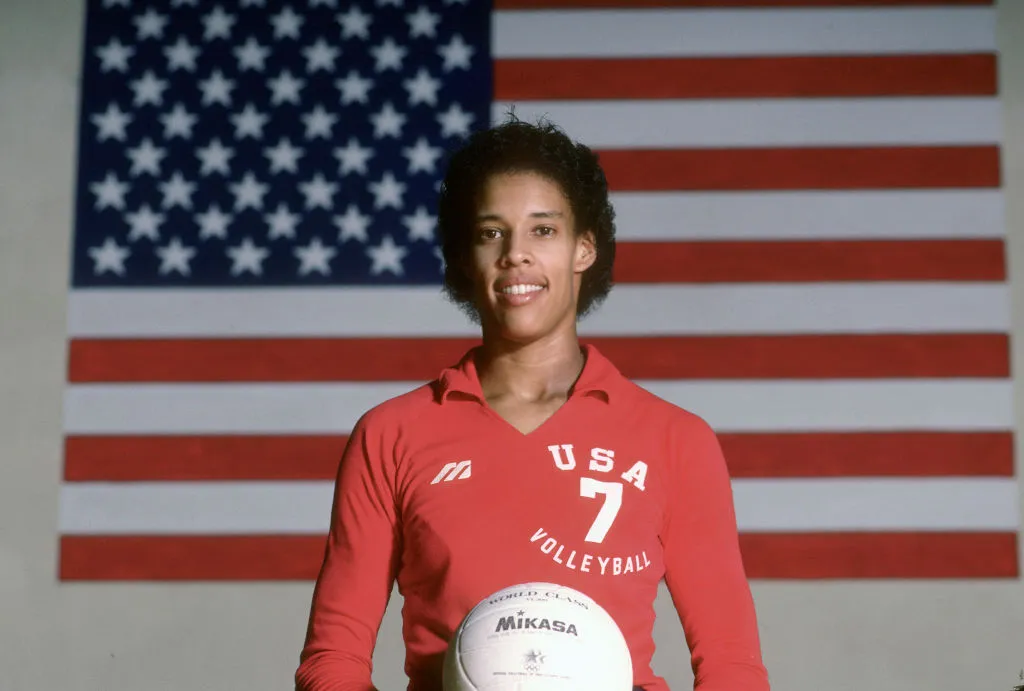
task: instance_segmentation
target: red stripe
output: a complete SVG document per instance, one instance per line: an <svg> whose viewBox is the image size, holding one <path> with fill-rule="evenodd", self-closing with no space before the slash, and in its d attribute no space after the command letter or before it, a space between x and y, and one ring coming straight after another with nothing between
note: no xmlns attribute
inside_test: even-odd
<svg viewBox="0 0 1024 691"><path fill-rule="evenodd" d="M62 536L60 543L60 562L59 571L61 580L102 580L107 581L130 580L257 580L311 580L315 578L323 558L325 538L321 536Z"/></svg>
<svg viewBox="0 0 1024 691"><path fill-rule="evenodd" d="M993 54L950 55L688 58L587 59L502 59L495 63L494 84L496 99L513 101L595 99L774 98L882 96L985 96L998 94L996 60Z"/></svg>
<svg viewBox="0 0 1024 691"><path fill-rule="evenodd" d="M718 435L732 478L813 477L954 477L967 476L1014 477L1014 441L1012 433L956 432L866 432L862 433L739 433Z"/></svg>
<svg viewBox="0 0 1024 691"><path fill-rule="evenodd" d="M64 480L70 482L87 482L263 480L333 480L348 436L295 436L69 436L64 441Z"/></svg>
<svg viewBox="0 0 1024 691"><path fill-rule="evenodd" d="M858 281L1002 281L1006 277L1003 239L961 239L814 240L710 240L617 242L614 272L616 283L629 284L669 282L683 284L707 283Z"/></svg>
<svg viewBox="0 0 1024 691"><path fill-rule="evenodd" d="M672 379L990 377L1009 377L1009 343L1006 334L845 334L841 335L611 337L582 339L597 346L631 379ZM73 339L70 344L69 379L72 383L115 382L220 382L427 381L436 377L442 368L456 362L475 341L471 339L372 339Z"/></svg>
<svg viewBox="0 0 1024 691"><path fill-rule="evenodd" d="M877 534L855 533L803 534L741 534L740 544L748 577L756 579L915 578L1014 578L1018 577L1017 535L1013 533L964 533L889 533Z"/></svg>
<svg viewBox="0 0 1024 691"><path fill-rule="evenodd" d="M884 6L989 6L994 4L994 0L494 0L494 8L498 10L610 8L630 9L635 8L660 8L685 7L715 8L738 7L760 8L765 7L861 7Z"/></svg>
<svg viewBox="0 0 1024 691"><path fill-rule="evenodd" d="M926 433L902 432L898 433L808 433L720 434L719 438L733 478L905 476L974 476L1013 477L1013 434L972 432ZM334 480L341 453L347 440L346 436L144 436L104 437L74 436L65 439L64 480L73 482L293 480Z"/></svg>
<svg viewBox="0 0 1024 691"><path fill-rule="evenodd" d="M748 577L755 579L912 578L1014 578L1018 576L1017 541L1015 533L896 533L762 534L741 534L740 542ZM65 581L172 580L314 580L322 563L325 540L322 536L158 536L64 536L60 548L60 579Z"/></svg>
<svg viewBox="0 0 1024 691"><path fill-rule="evenodd" d="M1000 185L1000 167L999 146L800 148L772 149L610 150L598 152L611 188L616 191L706 190L710 191L840 189L964 188L994 188Z"/></svg>
<svg viewBox="0 0 1024 691"><path fill-rule="evenodd" d="M617 249L614 269L615 281L623 283L689 283L879 281L1002 281L1006 278L1003 240L957 239L952 240L750 241L661 242L623 243Z"/></svg>

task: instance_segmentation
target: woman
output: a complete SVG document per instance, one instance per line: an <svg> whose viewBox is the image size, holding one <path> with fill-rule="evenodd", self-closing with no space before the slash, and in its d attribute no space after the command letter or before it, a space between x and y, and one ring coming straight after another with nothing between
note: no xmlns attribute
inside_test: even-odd
<svg viewBox="0 0 1024 691"><path fill-rule="evenodd" d="M766 691L769 687L761 656L754 606L740 557L729 478L715 435L699 417L657 398L624 378L595 347L578 343L576 321L609 294L614 256L614 222L605 177L594 154L551 126L512 121L476 135L451 158L440 198L438 223L446 265L445 290L481 327L482 344L427 385L373 408L357 422L341 460L325 560L315 588L308 632L296 678L299 691L331 689L372 690L371 661L379 625L395 581L403 596L406 669L412 691L434 691L441 687L441 666L449 638L467 612L483 597L505 586L528 581L558 582L589 594L613 615L630 644L636 686L661 691L667 683L652 672L654 601L660 580L665 579L690 646L696 687L704 691Z"/></svg>

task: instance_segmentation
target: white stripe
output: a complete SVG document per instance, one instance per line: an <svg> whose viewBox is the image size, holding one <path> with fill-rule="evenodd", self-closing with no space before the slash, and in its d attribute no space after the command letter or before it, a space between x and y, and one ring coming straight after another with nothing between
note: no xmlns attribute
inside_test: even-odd
<svg viewBox="0 0 1024 691"><path fill-rule="evenodd" d="M492 51L495 58L712 56L966 53L996 51L996 14L994 8L914 8L830 9L786 9L690 10L682 9L501 11L494 14Z"/></svg>
<svg viewBox="0 0 1024 691"><path fill-rule="evenodd" d="M889 530L1015 530L1018 526L1017 486L1012 479L972 478L942 479L859 479L815 480L734 480L733 487L739 529L746 531ZM321 534L328 530L332 497L332 482L69 483L61 488L59 528L63 534Z"/></svg>
<svg viewBox="0 0 1024 691"><path fill-rule="evenodd" d="M917 379L911 380L763 381L694 381L675 380L637 381L640 385L672 403L699 414L719 431L846 430L1005 430L1013 427L1011 381L999 380L947 379ZM65 391L64 424L70 434L291 434L335 434L348 432L367 409L418 386L415 382L266 384L72 385Z"/></svg>
<svg viewBox="0 0 1024 691"><path fill-rule="evenodd" d="M751 531L876 530L1017 530L1019 523L1017 487L1013 479L987 478L861 480L844 478L833 480L804 479L794 480L763 479L734 481L734 500L741 529Z"/></svg>
<svg viewBox="0 0 1024 691"><path fill-rule="evenodd" d="M319 482L143 483L74 483L63 485L60 494L60 530L67 534L107 534L126 533L149 534L231 534L258 533L262 534L325 533L329 527L332 496L332 483Z"/></svg>
<svg viewBox="0 0 1024 691"><path fill-rule="evenodd" d="M832 284L652 285L619 285L614 288L604 305L580 322L581 335L752 334L825 333L1006 332L1009 328L1009 289L1004 283L878 283ZM74 337L234 337L313 336L336 337L389 336L477 336L480 330L442 297L437 287L413 288L362 288L134 291L98 289L74 290L69 299L69 332Z"/></svg>
<svg viewBox="0 0 1024 691"><path fill-rule="evenodd" d="M513 104L518 117L526 120L549 119L572 134L573 138L599 149L664 148L783 147L806 146L996 144L1002 137L1001 112L998 98L854 98L848 99L687 100L551 101L496 102L492 107L492 116L497 123Z"/></svg>
<svg viewBox="0 0 1024 691"><path fill-rule="evenodd" d="M856 239L1005 238L1004 194L999 190L801 191L791 192L751 193L622 192L613 194L618 239L623 241L820 239L825 240Z"/></svg>

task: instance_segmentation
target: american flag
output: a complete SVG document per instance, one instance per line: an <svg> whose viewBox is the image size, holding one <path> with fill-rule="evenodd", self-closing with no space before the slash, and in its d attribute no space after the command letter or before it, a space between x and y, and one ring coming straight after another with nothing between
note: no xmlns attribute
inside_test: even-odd
<svg viewBox="0 0 1024 691"><path fill-rule="evenodd" d="M514 108L524 120L544 115L601 152L618 212L619 250L612 296L580 329L640 385L706 418L720 435L732 475L744 558L750 578L1018 578L1018 489L1015 474L995 10L984 1L495 0L361 0L89 0L85 27L65 412L65 459L59 520L61 580L312 580L320 564L337 461L351 425L368 407L432 378L476 341L475 327L442 298L433 206L447 148Z"/></svg>

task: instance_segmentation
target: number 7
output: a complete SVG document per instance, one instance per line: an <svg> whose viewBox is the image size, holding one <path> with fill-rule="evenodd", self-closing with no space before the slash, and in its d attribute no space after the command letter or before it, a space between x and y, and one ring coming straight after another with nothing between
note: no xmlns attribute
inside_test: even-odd
<svg viewBox="0 0 1024 691"><path fill-rule="evenodd" d="M615 482L605 482L586 477L580 477L580 493L582 497L591 498L596 498L598 494L604 495L605 499L585 538L585 541L598 543L602 542L615 519L622 503L622 484Z"/></svg>

